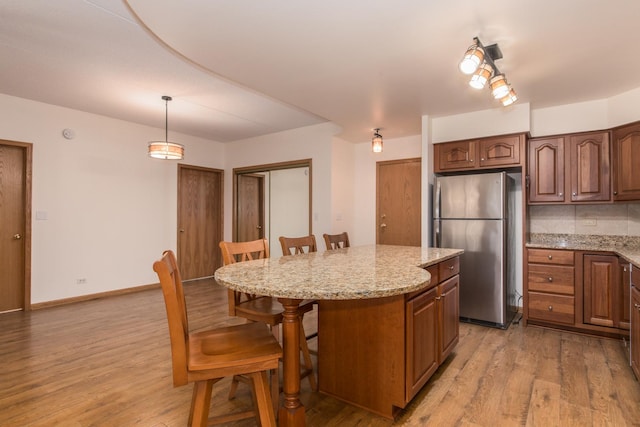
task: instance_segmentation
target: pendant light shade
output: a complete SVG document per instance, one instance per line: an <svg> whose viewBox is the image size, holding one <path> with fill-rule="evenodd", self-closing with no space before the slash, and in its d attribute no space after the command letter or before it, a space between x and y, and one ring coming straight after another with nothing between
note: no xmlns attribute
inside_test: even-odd
<svg viewBox="0 0 640 427"><path fill-rule="evenodd" d="M477 43L468 48L462 60L459 65L459 70L465 74L473 74L483 61L484 59L484 49Z"/></svg>
<svg viewBox="0 0 640 427"><path fill-rule="evenodd" d="M380 128L376 128L375 130L374 128L374 135L372 139L372 151L375 153L379 153L383 151L383 139L381 135L379 133Z"/></svg>
<svg viewBox="0 0 640 427"><path fill-rule="evenodd" d="M508 94L504 97L500 99L500 102L504 105L502 106L507 106L513 104L518 99L516 94L514 90L510 89Z"/></svg>
<svg viewBox="0 0 640 427"><path fill-rule="evenodd" d="M494 98L499 100L509 94L509 87L503 74L498 74L490 80L490 87L492 94Z"/></svg>
<svg viewBox="0 0 640 427"><path fill-rule="evenodd" d="M165 141L152 141L148 143L148 155L153 158L168 160L181 160L184 156L184 146L180 144L171 142L168 141L168 102L173 99L169 96L162 96L162 98L165 102Z"/></svg>
<svg viewBox="0 0 640 427"><path fill-rule="evenodd" d="M472 76L468 84L475 89L483 89L490 78L494 70L492 66L485 61L476 71Z"/></svg>

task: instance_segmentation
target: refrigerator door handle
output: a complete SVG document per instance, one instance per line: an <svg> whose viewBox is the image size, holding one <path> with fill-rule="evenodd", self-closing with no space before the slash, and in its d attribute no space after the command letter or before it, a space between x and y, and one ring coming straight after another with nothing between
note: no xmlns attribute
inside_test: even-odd
<svg viewBox="0 0 640 427"><path fill-rule="evenodd" d="M441 196L441 185L440 181L436 178L435 198L434 209L434 219L439 219L441 218L440 214Z"/></svg>
<svg viewBox="0 0 640 427"><path fill-rule="evenodd" d="M434 220L434 246L439 248L440 246L441 248L441 234L440 225L441 221L439 219L435 219L437 220Z"/></svg>

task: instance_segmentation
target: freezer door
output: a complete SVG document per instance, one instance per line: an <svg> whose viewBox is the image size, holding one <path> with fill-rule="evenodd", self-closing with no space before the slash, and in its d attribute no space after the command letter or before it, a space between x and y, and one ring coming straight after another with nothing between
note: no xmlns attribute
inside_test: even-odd
<svg viewBox="0 0 640 427"><path fill-rule="evenodd" d="M505 218L505 194L506 176L504 172L496 173L437 177L434 192L434 218Z"/></svg>
<svg viewBox="0 0 640 427"><path fill-rule="evenodd" d="M504 233L505 229L505 220L444 220L439 220L440 242L441 247L455 248L463 248L464 252L460 258L460 285L459 292L460 318L503 325L507 322L506 303L506 267Z"/></svg>

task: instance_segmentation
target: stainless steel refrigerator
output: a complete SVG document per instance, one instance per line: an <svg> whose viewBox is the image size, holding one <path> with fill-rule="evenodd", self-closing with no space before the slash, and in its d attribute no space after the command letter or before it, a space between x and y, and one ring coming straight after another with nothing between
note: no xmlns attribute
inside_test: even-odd
<svg viewBox="0 0 640 427"><path fill-rule="evenodd" d="M465 250L460 260L460 320L507 329L516 312L517 299L515 286L515 248L513 232L514 209L513 180L505 172L437 177L434 187L433 220L434 245L438 247L460 248Z"/></svg>

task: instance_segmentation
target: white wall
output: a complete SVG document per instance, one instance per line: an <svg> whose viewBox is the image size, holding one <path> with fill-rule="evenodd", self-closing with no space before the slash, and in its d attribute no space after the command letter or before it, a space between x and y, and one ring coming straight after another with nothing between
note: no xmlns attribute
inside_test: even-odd
<svg viewBox="0 0 640 427"><path fill-rule="evenodd" d="M354 214L358 209L354 202L355 186L355 172L354 168L356 145L338 138L333 137L332 145L331 198L331 219L330 228L319 233L316 238L322 241L322 234L326 233L331 234L336 234L346 231L349 233L351 244L355 245L352 235ZM325 244L319 240L319 248L324 248Z"/></svg>
<svg viewBox="0 0 640 427"><path fill-rule="evenodd" d="M0 114L3 123L0 129L0 139L33 143L32 220L32 266L31 301L35 303L153 283L157 283L157 277L151 268L164 249L176 249L177 185L177 162L151 159L146 154L148 140L164 138L164 129L151 128L105 117L0 94ZM170 132L170 139L185 144L186 156L182 163L222 168L223 148L222 144ZM75 129L76 137L72 140L63 139L61 132L64 128ZM47 220L36 220L36 213L47 216ZM77 279L86 279L86 283L77 285Z"/></svg>

